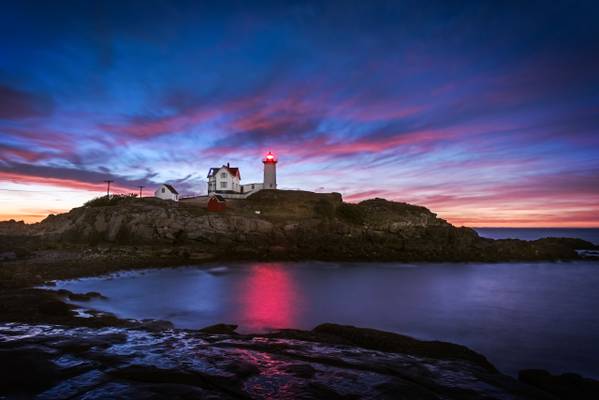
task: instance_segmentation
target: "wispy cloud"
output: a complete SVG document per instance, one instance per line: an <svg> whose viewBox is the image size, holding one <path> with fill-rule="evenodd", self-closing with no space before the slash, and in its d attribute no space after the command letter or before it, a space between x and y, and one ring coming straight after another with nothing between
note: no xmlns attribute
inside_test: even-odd
<svg viewBox="0 0 599 400"><path fill-rule="evenodd" d="M442 1L425 9L412 4L372 5L356 2L251 7L150 2L143 8L127 1L93 9L53 5L55 19L47 19L48 5L29 7L14 3L0 15L0 53L7 55L0 63L0 185L42 185L97 194L104 189L103 179L115 180L115 190L132 191L140 184L150 188L168 180L187 194L203 192L207 168L227 162L240 166L245 181L261 180L261 155L271 149L279 154L279 181L282 187L340 191L349 202L374 196L424 204L456 224L599 225L593 214L597 209L599 122L599 61L597 44L599 7L590 3L510 6L479 3L460 10ZM57 198L61 210L75 205L73 197ZM32 203L24 213L48 209L47 205Z"/></svg>
<svg viewBox="0 0 599 400"><path fill-rule="evenodd" d="M0 84L0 119L4 119L15 120L27 118L48 116L52 113L54 104L49 96L45 96L22 90L6 85Z"/></svg>

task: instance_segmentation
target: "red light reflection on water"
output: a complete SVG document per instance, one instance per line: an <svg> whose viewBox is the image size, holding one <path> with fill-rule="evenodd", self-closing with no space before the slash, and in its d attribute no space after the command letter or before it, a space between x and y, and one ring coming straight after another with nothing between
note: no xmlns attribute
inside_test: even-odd
<svg viewBox="0 0 599 400"><path fill-rule="evenodd" d="M282 264L255 264L251 268L248 278L244 283L241 295L243 319L247 322L247 328L251 330L262 330L266 328L288 328L296 326L296 294L293 283L288 270Z"/></svg>

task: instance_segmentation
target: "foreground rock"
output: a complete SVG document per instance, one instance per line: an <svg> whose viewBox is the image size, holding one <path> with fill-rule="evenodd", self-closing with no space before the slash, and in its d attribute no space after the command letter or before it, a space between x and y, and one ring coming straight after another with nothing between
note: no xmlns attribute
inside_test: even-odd
<svg viewBox="0 0 599 400"><path fill-rule="evenodd" d="M104 274L117 269L195 263L214 260L249 260L426 261L503 261L577 259L590 252L576 252L582 249L592 250L597 248L593 244L578 239L552 238L533 241L511 240L494 240L482 238L472 229L455 227L423 207L377 199L367 200L357 204L344 203L338 193L325 194L297 191L261 191L245 200L228 201L225 212L209 213L203 205L193 201L177 203L149 198L140 199L128 198L77 208L67 213L49 217L40 223L28 225L12 221L0 222L0 286L20 286L37 283L41 280L70 278L78 276Z"/></svg>
<svg viewBox="0 0 599 400"><path fill-rule="evenodd" d="M588 379L577 374L571 373L557 375L553 375L548 372L549 371L534 369L520 371L518 376L519 380L551 393L559 398L566 399L592 400L599 398L599 381Z"/></svg>
<svg viewBox="0 0 599 400"><path fill-rule="evenodd" d="M424 342L384 332L327 324L310 331L284 331L263 336L228 334L214 334L173 329L159 332L120 328L68 328L52 325L26 325L14 323L0 324L0 395L16 398L36 396L40 399L68 398L73 399L119 398L254 399L268 398L285 399L463 399L493 398L544 399L566 398L545 384L539 387L525 383L499 373L480 355L460 346L437 342Z"/></svg>

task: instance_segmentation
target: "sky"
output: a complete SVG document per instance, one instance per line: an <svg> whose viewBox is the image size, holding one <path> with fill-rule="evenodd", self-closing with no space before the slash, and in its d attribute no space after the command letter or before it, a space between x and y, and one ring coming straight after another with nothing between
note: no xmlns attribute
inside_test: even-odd
<svg viewBox="0 0 599 400"><path fill-rule="evenodd" d="M599 227L599 3L592 1L473 1L323 1L312 2L190 1L65 1L3 2L0 14L0 220L39 221L49 214L66 211L106 192L103 180L112 179L114 193L136 193L140 184L148 196L162 182L172 183L183 195L205 194L208 169L228 162L240 168L243 184L262 180L261 158L270 150L278 156L277 177L279 188L343 193L344 200L354 202L375 197L423 205L455 225L490 226Z"/></svg>

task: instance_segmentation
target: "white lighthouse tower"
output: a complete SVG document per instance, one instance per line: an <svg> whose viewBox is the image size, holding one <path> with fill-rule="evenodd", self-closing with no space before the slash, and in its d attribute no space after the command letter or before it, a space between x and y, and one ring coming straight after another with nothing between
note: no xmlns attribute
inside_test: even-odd
<svg viewBox="0 0 599 400"><path fill-rule="evenodd" d="M263 188L266 189L277 189L276 178L276 168L277 160L275 156L269 151L263 160L264 167L264 171Z"/></svg>

